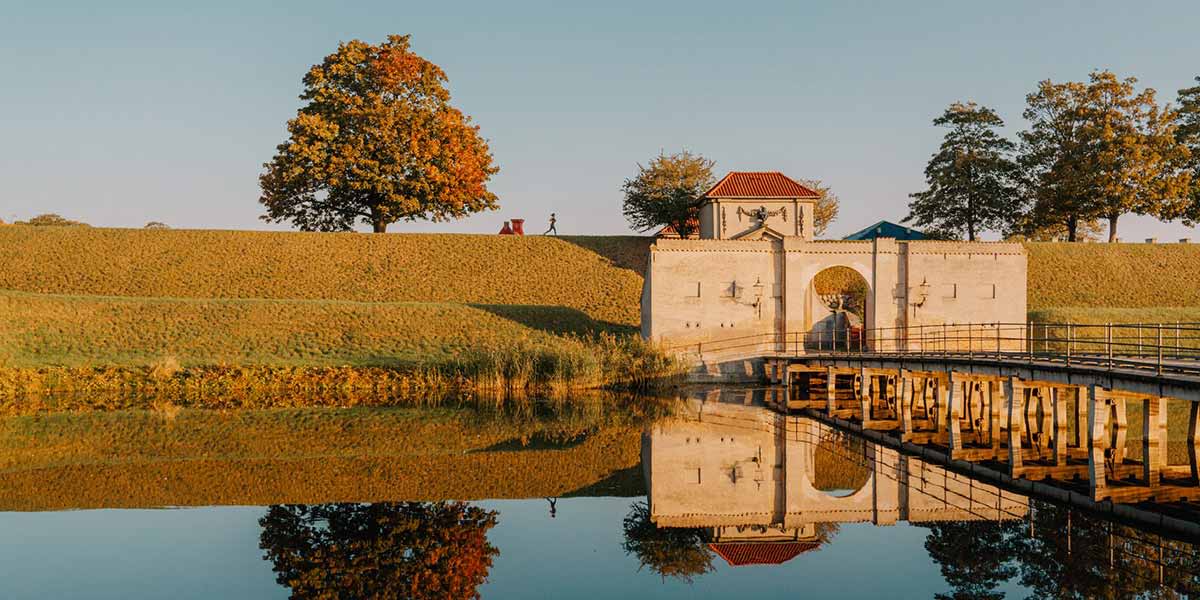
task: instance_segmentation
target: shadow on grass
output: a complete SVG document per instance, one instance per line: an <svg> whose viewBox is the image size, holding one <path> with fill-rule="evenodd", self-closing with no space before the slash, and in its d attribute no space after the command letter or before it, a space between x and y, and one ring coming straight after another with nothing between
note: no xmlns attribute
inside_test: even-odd
<svg viewBox="0 0 1200 600"><path fill-rule="evenodd" d="M631 326L595 320L580 310L563 306L527 305L471 304L473 308L480 309L530 328L557 335L574 335L594 338L602 333L619 334L634 334L638 332L638 328Z"/></svg>
<svg viewBox="0 0 1200 600"><path fill-rule="evenodd" d="M566 493L561 497L594 497L598 496L611 497L632 497L643 496L647 494L642 465L637 465L615 471L603 479Z"/></svg>
<svg viewBox="0 0 1200 600"><path fill-rule="evenodd" d="M505 440L484 448L472 450L468 453L493 452L533 451L548 450L563 450L576 447L588 440L592 432L586 432L568 437L554 436L548 435L544 432L537 432L524 438L516 438Z"/></svg>
<svg viewBox="0 0 1200 600"><path fill-rule="evenodd" d="M600 255L608 260L616 267L633 271L640 276L644 276L648 257L649 247L654 241L654 237L650 236L563 236L558 239L578 246Z"/></svg>

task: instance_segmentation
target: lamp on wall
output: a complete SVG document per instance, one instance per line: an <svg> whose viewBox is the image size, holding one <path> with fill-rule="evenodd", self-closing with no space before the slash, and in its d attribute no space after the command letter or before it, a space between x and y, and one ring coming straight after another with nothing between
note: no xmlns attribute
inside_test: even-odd
<svg viewBox="0 0 1200 600"><path fill-rule="evenodd" d="M922 283L916 288L917 292L916 295L918 301L909 303L915 308L922 307L928 298L930 287L931 287L926 278L923 278Z"/></svg>

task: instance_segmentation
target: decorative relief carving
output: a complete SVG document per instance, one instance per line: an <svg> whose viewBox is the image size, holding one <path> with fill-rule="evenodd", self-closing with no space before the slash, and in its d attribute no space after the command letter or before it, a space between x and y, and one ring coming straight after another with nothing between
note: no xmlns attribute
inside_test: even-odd
<svg viewBox="0 0 1200 600"><path fill-rule="evenodd" d="M782 216L785 222L787 219L785 206L775 210L768 210L765 206L761 206L757 209L749 209L739 206L737 209L737 215L740 223L742 215L764 222L771 216Z"/></svg>

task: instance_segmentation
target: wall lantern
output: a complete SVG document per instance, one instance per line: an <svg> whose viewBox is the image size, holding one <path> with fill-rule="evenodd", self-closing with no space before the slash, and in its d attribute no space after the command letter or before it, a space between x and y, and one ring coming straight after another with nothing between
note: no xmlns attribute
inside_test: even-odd
<svg viewBox="0 0 1200 600"><path fill-rule="evenodd" d="M917 293L916 296L918 300L910 304L914 307L922 307L928 298L931 285L927 282L927 278L923 278L922 282L916 289Z"/></svg>
<svg viewBox="0 0 1200 600"><path fill-rule="evenodd" d="M761 278L757 278L756 282L753 286L755 293L756 298L761 298L763 295L764 285L761 281Z"/></svg>

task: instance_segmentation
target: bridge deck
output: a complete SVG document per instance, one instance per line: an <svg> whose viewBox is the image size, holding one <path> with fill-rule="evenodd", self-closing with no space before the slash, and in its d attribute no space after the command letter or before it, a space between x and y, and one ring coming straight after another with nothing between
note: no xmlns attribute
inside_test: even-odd
<svg viewBox="0 0 1200 600"><path fill-rule="evenodd" d="M1146 383L1138 371L1093 373L1095 366L1025 363L1017 365L1003 360L946 356L922 357L843 353L768 360L768 372L787 384L786 393L773 404L780 410L799 411L841 427L868 433L910 451L968 466L971 472L1014 485L1037 482L1050 496L1061 495L1061 500L1119 504L1154 502L1159 504L1200 501L1200 405L1199 398L1169 408L1162 391L1200 390L1200 380L1180 373L1166 385L1155 372ZM1131 390L1104 386L1113 382L1130 384ZM1182 525L1200 536L1200 524Z"/></svg>

